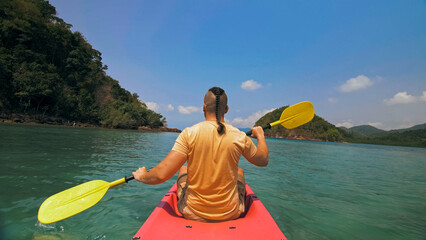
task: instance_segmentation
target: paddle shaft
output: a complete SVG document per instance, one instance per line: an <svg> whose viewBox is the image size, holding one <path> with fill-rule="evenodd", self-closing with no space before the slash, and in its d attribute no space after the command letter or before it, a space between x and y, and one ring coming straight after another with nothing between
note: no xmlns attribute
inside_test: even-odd
<svg viewBox="0 0 426 240"><path fill-rule="evenodd" d="M271 129L272 126L278 125L286 121L290 120L295 117L294 116L284 119L281 120L281 119L272 123L269 123L261 127L265 130L266 129ZM251 130L247 132L246 133L247 136L251 136L252 132L252 130Z"/></svg>
<svg viewBox="0 0 426 240"><path fill-rule="evenodd" d="M261 127L265 130L266 129L271 129L272 126L278 125L286 121L291 120L295 116L291 117L281 120L276 121L272 123L269 123ZM247 136L251 136L252 132L252 130L251 130L247 132L246 133Z"/></svg>
<svg viewBox="0 0 426 240"><path fill-rule="evenodd" d="M126 183L132 180L134 180L134 176L133 175L131 176L125 176L125 181Z"/></svg>
<svg viewBox="0 0 426 240"><path fill-rule="evenodd" d="M133 175L129 176L125 176L124 179L127 184L128 182L135 179ZM153 168L150 168L146 171L148 172Z"/></svg>
<svg viewBox="0 0 426 240"><path fill-rule="evenodd" d="M269 124L267 124L261 127L265 130L266 129L270 129L271 128L271 124L267 123ZM250 130L246 132L247 137L248 136L251 136L252 132L252 130Z"/></svg>

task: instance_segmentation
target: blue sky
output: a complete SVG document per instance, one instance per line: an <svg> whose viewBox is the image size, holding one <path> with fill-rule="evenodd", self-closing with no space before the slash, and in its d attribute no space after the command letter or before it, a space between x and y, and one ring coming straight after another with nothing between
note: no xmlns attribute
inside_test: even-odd
<svg viewBox="0 0 426 240"><path fill-rule="evenodd" d="M210 87L217 86L224 88L228 95L230 109L225 121L239 127L249 127L266 112L285 105L291 105L303 101L311 101L318 115L338 126L350 126L368 124L384 129L394 129L407 127L426 122L426 0L366 1L199 1L145 1L55 0L49 2L56 7L58 15L73 26L72 30L81 32L94 48L102 53L103 63L109 66L107 74L120 82L121 86L133 93L137 93L150 107L167 118L169 127L185 128L203 120L202 107L203 96Z"/></svg>

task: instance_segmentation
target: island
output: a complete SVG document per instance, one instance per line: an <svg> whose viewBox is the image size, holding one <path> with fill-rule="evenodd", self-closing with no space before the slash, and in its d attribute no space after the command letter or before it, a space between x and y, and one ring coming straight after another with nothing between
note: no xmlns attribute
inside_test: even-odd
<svg viewBox="0 0 426 240"><path fill-rule="evenodd" d="M318 141L341 142L375 144L420 147L426 147L426 124L417 125L410 128L386 131L367 125L357 126L350 128L337 127L319 116L315 115L312 121L299 127L292 129L287 129L280 125L264 131L266 137ZM282 112L289 106L284 106L266 114L256 121L255 126L262 126L280 119Z"/></svg>

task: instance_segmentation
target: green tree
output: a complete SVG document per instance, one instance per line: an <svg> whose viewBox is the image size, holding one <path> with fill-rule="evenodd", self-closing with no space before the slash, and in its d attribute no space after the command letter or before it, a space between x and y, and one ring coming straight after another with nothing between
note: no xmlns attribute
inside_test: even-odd
<svg viewBox="0 0 426 240"><path fill-rule="evenodd" d="M13 75L13 87L15 90L15 96L19 99L20 105L24 107L23 111L25 112L29 108L35 109L35 113L39 111L40 107L44 107L45 111L56 102L56 89L58 85L59 77L55 71L55 67L52 65L42 65L35 62L29 63L24 62L19 66L17 70Z"/></svg>

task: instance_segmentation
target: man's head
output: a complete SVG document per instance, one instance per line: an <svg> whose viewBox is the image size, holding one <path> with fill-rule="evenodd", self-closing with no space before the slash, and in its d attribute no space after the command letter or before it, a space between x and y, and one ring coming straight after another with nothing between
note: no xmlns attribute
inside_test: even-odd
<svg viewBox="0 0 426 240"><path fill-rule="evenodd" d="M208 113L212 113L216 114L216 110L218 113L219 117L223 116L227 111L228 106L227 105L227 96L224 90L218 87L213 87L209 89L209 90L205 95L204 99L205 109Z"/></svg>
<svg viewBox="0 0 426 240"><path fill-rule="evenodd" d="M224 114L227 113L227 112L229 108L227 104L227 96L224 90L218 87L212 87L206 94L204 98L204 104L203 109L205 113L206 116L208 114L213 115L213 113L216 117L216 121L218 122L219 126L218 130L219 134L223 134L225 132L225 128L223 124L221 123L221 119L224 118Z"/></svg>

